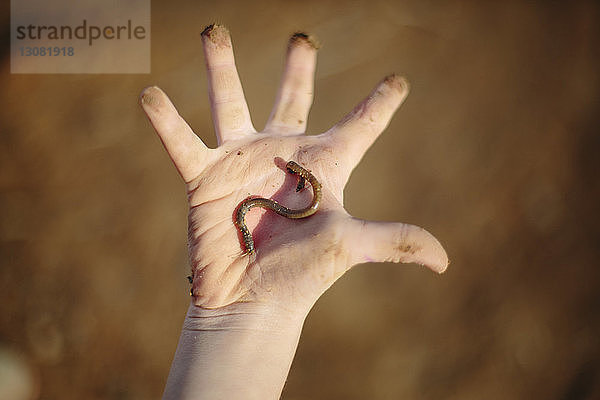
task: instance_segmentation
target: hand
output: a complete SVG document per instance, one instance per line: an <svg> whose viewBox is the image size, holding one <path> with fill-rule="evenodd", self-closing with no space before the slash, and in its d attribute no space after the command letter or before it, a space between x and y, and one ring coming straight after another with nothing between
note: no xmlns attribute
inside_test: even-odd
<svg viewBox="0 0 600 400"><path fill-rule="evenodd" d="M408 83L396 74L385 78L363 102L326 133L308 136L304 133L312 99L317 47L311 38L303 34L294 34L289 43L284 74L273 110L264 130L258 133L253 126L235 65L230 36L225 27L212 25L205 29L202 36L209 81L209 92L218 145L216 149L208 149L178 113L166 95L156 87L149 87L141 94L141 104L187 186L189 205L189 249L193 280L194 303L204 308L219 308L235 303L273 304L289 309L300 309L306 313L322 293L353 265L366 262L417 262L440 274L447 268L448 258L440 243L424 229L400 223L370 222L353 218L343 208L343 190L351 173L366 151L386 127L395 111L408 94ZM315 215L302 219L292 220L263 209L253 208L245 218L255 243L256 257L245 255L241 237L234 224L235 210L243 200L252 195L273 199L290 208L301 208L310 203L313 194L308 187L297 194L295 177L286 172L284 163L292 159L313 173L323 186L323 200Z"/></svg>

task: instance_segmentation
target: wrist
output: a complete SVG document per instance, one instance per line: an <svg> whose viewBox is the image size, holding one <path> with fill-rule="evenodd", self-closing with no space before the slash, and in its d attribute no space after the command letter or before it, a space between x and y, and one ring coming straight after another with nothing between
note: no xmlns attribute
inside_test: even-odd
<svg viewBox="0 0 600 400"><path fill-rule="evenodd" d="M163 399L194 399L199 398L222 399L240 398L249 399L278 399L283 388L296 348L305 317L304 313L280 308L272 305L251 303L237 303L216 309L208 309L197 306L192 303L188 310Z"/></svg>
<svg viewBox="0 0 600 400"><path fill-rule="evenodd" d="M260 303L236 303L215 309L211 309L197 306L192 302L189 307L184 322L183 330L204 331L216 330L227 331L248 331L263 332L273 334L283 334L287 332L301 329L307 314L304 310L280 307L275 305Z"/></svg>

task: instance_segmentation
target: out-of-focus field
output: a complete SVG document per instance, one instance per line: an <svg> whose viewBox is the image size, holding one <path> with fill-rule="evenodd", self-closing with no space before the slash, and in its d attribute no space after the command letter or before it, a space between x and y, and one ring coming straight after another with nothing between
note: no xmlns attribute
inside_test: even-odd
<svg viewBox="0 0 600 400"><path fill-rule="evenodd" d="M412 1L184 2L175 1L152 3L152 75L10 75L8 49L8 4L2 5L4 30L0 82L0 369L14 372L19 359L44 399L149 399L161 396L188 302L185 194L183 184L136 102L142 88L153 83L163 88L207 145L215 145L199 34L213 20L227 25L232 33L239 71L257 129L266 122L279 80L288 35L299 29L316 34L322 43L317 69L315 102L309 122L310 134L326 130L362 99L383 76L394 71L406 75L413 86L410 97L355 171L346 190L346 209L359 218L408 222L424 226L443 242L453 263L442 277L414 265L360 265L347 274L319 301L308 318L283 399L600 399L600 238L598 205L600 196L600 6L595 1L555 2Z"/></svg>

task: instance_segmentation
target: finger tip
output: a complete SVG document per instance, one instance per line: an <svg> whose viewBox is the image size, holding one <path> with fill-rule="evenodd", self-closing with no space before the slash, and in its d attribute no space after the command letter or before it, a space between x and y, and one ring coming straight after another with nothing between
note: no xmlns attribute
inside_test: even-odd
<svg viewBox="0 0 600 400"><path fill-rule="evenodd" d="M156 108L160 103L159 97L164 94L161 89L156 86L148 86L141 91L139 98L139 102L143 108L149 107Z"/></svg>
<svg viewBox="0 0 600 400"><path fill-rule="evenodd" d="M406 97L410 91L410 84L408 80L404 77L398 74L394 73L389 75L384 78L384 83L390 87L398 91L402 97Z"/></svg>
<svg viewBox="0 0 600 400"><path fill-rule="evenodd" d="M231 47L231 42L229 30L223 24L213 23L204 28L201 35L205 44L208 43L220 48L225 47Z"/></svg>
<svg viewBox="0 0 600 400"><path fill-rule="evenodd" d="M443 259L439 259L435 260L431 259L427 260L416 261L416 263L422 266L426 267L432 271L440 275L444 273L449 265L449 261L445 258Z"/></svg>
<svg viewBox="0 0 600 400"><path fill-rule="evenodd" d="M313 50L318 50L321 46L321 44L316 36L305 32L296 32L290 37L288 45L290 49L291 48L297 46L305 46Z"/></svg>
<svg viewBox="0 0 600 400"><path fill-rule="evenodd" d="M447 259L447 256L444 260L435 266L432 270L440 275L444 273L447 269L450 263L450 260Z"/></svg>
<svg viewBox="0 0 600 400"><path fill-rule="evenodd" d="M441 243L434 238L435 242L433 248L430 252L432 256L427 266L433 271L439 274L443 274L448 267L450 262L448 258L447 254Z"/></svg>
<svg viewBox="0 0 600 400"><path fill-rule="evenodd" d="M215 21L208 25L204 28L201 34L203 36L209 37L219 32L224 32L228 33L228 30L224 24L219 23Z"/></svg>
<svg viewBox="0 0 600 400"><path fill-rule="evenodd" d="M441 274L445 272L449 264L449 258L444 248L437 238L425 229L419 227L415 227L414 230L418 244L409 247L416 250L412 255L413 260L417 260L418 263L428 268L437 274Z"/></svg>

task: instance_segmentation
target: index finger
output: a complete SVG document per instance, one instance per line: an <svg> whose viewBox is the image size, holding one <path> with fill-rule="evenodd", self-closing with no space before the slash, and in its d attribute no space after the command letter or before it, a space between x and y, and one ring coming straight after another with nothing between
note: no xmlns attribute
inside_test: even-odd
<svg viewBox="0 0 600 400"><path fill-rule="evenodd" d="M152 86L143 90L140 96L140 103L142 107L162 142L169 155L183 179L187 182L198 176L202 169L203 161L209 150L199 137L195 134L186 122L178 113L174 106L164 92L156 86Z"/></svg>

